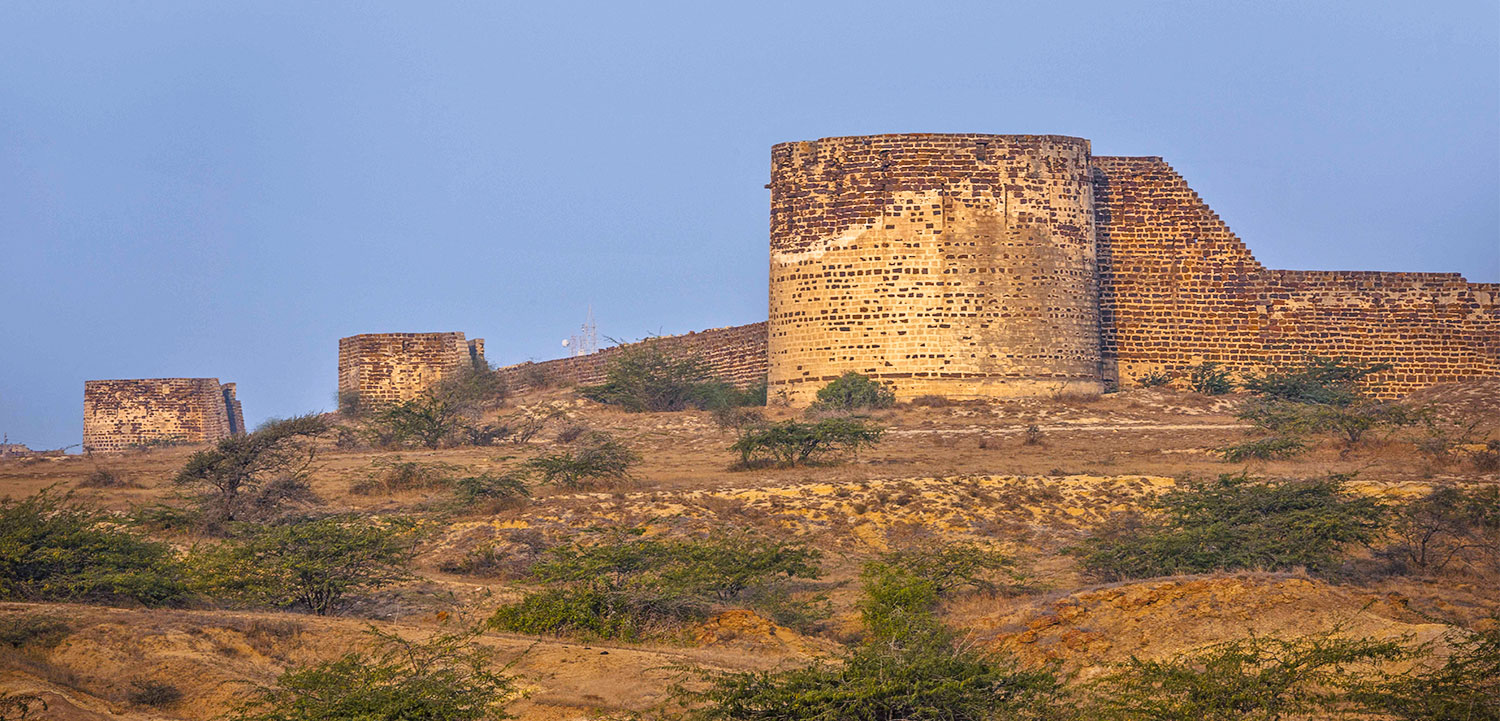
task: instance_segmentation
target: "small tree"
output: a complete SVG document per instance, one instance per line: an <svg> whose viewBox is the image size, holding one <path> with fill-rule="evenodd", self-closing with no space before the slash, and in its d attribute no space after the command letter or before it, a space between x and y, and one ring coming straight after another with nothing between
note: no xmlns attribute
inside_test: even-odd
<svg viewBox="0 0 1500 721"><path fill-rule="evenodd" d="M1284 570L1300 566L1319 571L1333 565L1348 544L1373 542L1380 534L1384 521L1383 509L1375 500L1346 493L1342 479L1258 482L1243 475L1222 475L1217 481L1194 484L1165 494L1153 503L1154 515L1144 521L1109 527L1072 550L1092 574L1106 580L1242 569Z"/></svg>
<svg viewBox="0 0 1500 721"><path fill-rule="evenodd" d="M1491 565L1500 560L1500 489L1489 487L1469 491L1449 486L1436 489L1426 496L1397 506L1393 510L1391 528L1394 544L1383 551L1403 565L1425 571L1440 572L1455 563L1475 569L1488 560Z"/></svg>
<svg viewBox="0 0 1500 721"><path fill-rule="evenodd" d="M1231 372L1223 368L1220 363L1209 361L1190 368L1190 387L1196 392L1206 395L1222 395L1233 391L1235 387Z"/></svg>
<svg viewBox="0 0 1500 721"><path fill-rule="evenodd" d="M340 600L350 594L380 588L411 577L406 567L412 556L416 533L409 523L393 522L382 524L354 517L329 517L320 519L247 529L245 535L197 554L195 561L196 583L205 594L253 604L280 607L299 605L318 615L327 615Z"/></svg>
<svg viewBox="0 0 1500 721"><path fill-rule="evenodd" d="M78 503L50 488L18 501L0 500L0 598L11 600L46 601L75 601L105 603L138 603L155 606L178 602L186 594L179 567L170 546L151 541L119 526L111 516L96 508Z"/></svg>
<svg viewBox="0 0 1500 721"><path fill-rule="evenodd" d="M895 394L890 388L862 374L853 371L847 372L817 391L816 407L824 409L847 411L863 409L880 409L893 407L895 400Z"/></svg>
<svg viewBox="0 0 1500 721"><path fill-rule="evenodd" d="M713 401L723 399L730 386L714 377L706 360L697 355L673 355L666 352L657 341L648 340L639 344L622 347L606 366L604 384L579 387L579 394L586 398L605 404L618 406L629 412L658 412L710 407Z"/></svg>
<svg viewBox="0 0 1500 721"><path fill-rule="evenodd" d="M589 432L576 441L574 450L539 456L527 462L524 468L539 475L544 482L556 484L568 488L581 488L600 482L622 482L630 479L629 468L641 460L640 455L606 432Z"/></svg>
<svg viewBox="0 0 1500 721"><path fill-rule="evenodd" d="M215 448L194 453L174 480L176 484L199 491L200 506L212 522L234 521L244 511L247 497L272 479L306 480L316 456L316 447L312 441L330 430L327 421L320 416L307 415L270 422L250 434L226 438L218 442Z"/></svg>
<svg viewBox="0 0 1500 721"><path fill-rule="evenodd" d="M1365 394L1365 381L1371 375L1390 368L1389 364L1375 364L1310 356L1299 367L1274 369L1262 375L1247 376L1244 386L1258 397L1241 411L1240 417L1253 423L1263 432L1286 443L1310 435L1333 435L1342 441L1346 451L1360 442L1367 432L1379 427L1408 425L1415 422L1419 416L1396 404L1377 401Z"/></svg>
<svg viewBox="0 0 1500 721"><path fill-rule="evenodd" d="M1380 664L1409 658L1412 653L1399 642L1341 638L1330 634L1291 639L1259 637L1231 641L1163 661L1132 660L1084 689L1092 702L1085 717L1123 721L1239 721L1244 719L1333 718L1365 710L1359 696L1366 680L1376 679Z"/></svg>
<svg viewBox="0 0 1500 721"><path fill-rule="evenodd" d="M872 447L880 441L885 430L859 418L840 417L821 420L813 423L790 421L750 427L743 430L731 449L741 454L740 467L752 467L758 464L775 463L785 466L804 465L820 461L844 452L856 452L863 447Z"/></svg>
<svg viewBox="0 0 1500 721"><path fill-rule="evenodd" d="M519 695L514 678L495 670L494 652L476 643L479 629L453 633L440 633L422 641L409 640L371 627L369 632L376 644L371 651L351 653L333 661L287 671L272 686L259 689L254 696L227 717L235 721L489 721L511 718L504 707Z"/></svg>

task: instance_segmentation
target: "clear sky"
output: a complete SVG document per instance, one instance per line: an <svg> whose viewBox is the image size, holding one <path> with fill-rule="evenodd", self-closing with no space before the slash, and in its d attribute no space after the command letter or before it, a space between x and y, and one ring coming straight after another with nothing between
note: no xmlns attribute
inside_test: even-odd
<svg viewBox="0 0 1500 721"><path fill-rule="evenodd" d="M334 405L337 338L363 332L460 330L486 339L492 362L555 358L592 303L602 335L623 339L758 321L766 317L769 146L780 141L890 132L1050 133L1090 137L1096 155L1164 155L1271 268L1458 271L1475 281L1500 282L1500 3L1474 2L623 3L507 2L0 2L0 432L38 448L79 443L84 379L206 375L237 383L249 423Z"/></svg>

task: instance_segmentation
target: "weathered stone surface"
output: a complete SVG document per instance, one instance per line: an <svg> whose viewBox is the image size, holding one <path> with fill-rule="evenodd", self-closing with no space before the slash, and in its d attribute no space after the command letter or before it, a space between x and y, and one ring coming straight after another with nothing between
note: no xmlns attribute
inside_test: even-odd
<svg viewBox="0 0 1500 721"><path fill-rule="evenodd" d="M154 442L177 442L194 443L211 442L245 432L242 409L233 383L222 384L215 378L167 378L163 379L95 380L85 381L83 447L86 452L108 452L125 450Z"/></svg>
<svg viewBox="0 0 1500 721"><path fill-rule="evenodd" d="M339 402L342 407L356 396L360 403L377 406L411 400L443 379L465 368L484 366L484 339L467 340L462 332L442 333L399 333L365 334L342 338L339 342Z"/></svg>

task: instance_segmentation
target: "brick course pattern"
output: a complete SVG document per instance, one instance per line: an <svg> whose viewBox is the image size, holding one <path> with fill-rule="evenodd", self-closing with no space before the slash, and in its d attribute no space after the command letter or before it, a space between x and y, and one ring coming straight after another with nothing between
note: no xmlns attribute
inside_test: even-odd
<svg viewBox="0 0 1500 721"><path fill-rule="evenodd" d="M167 378L163 379L96 380L86 381L84 391L84 424L83 447L86 452L117 452L155 442L172 441L188 443L212 442L245 432L242 409L233 383L221 384L216 378Z"/></svg>
<svg viewBox="0 0 1500 721"><path fill-rule="evenodd" d="M596 384L603 381L609 361L625 350L646 343L656 344L667 354L677 356L697 355L703 358L715 374L727 381L741 387L765 381L767 370L766 341L766 322L714 329L673 336L664 336L635 343L619 345L586 355L536 362L527 362L497 369L511 391L520 392L536 387L539 381L555 385L579 385Z"/></svg>
<svg viewBox="0 0 1500 721"><path fill-rule="evenodd" d="M482 366L484 362L484 339L466 339L463 332L440 333L397 333L365 334L342 338L339 342L338 385L340 407L344 406L352 397L357 397L361 403L373 406L387 405L411 400L444 379L465 368Z"/></svg>
<svg viewBox="0 0 1500 721"><path fill-rule="evenodd" d="M1500 375L1500 284L1469 283L1459 274L1267 270L1258 263L1249 250L1168 164L1158 157L1095 157L1093 178L1100 263L1100 298L1106 375L1126 385L1150 371L1180 372L1202 361L1219 361L1240 374L1260 371L1273 364L1295 363L1308 353L1390 363L1394 368L1371 379L1382 396L1393 397L1437 383Z"/></svg>
<svg viewBox="0 0 1500 721"><path fill-rule="evenodd" d="M800 405L812 401L819 387L852 370L892 384L901 399L928 394L967 399L1065 390L1102 391L1090 150L1087 140L1060 136L886 135L779 144L772 149L769 368L771 397Z"/></svg>
<svg viewBox="0 0 1500 721"><path fill-rule="evenodd" d="M1157 370L1179 372L1196 363L1215 360L1242 374L1316 354L1391 363L1397 367L1374 378L1382 395L1392 396L1441 382L1500 375L1500 285L1469 283L1457 274L1294 271L1267 270L1167 164L1156 157L1093 157L1087 140L1069 137L911 134L826 139L777 145L772 149L768 369L771 398L805 405L824 383L851 370L891 383L900 399L929 394L963 398L1097 390Z"/></svg>

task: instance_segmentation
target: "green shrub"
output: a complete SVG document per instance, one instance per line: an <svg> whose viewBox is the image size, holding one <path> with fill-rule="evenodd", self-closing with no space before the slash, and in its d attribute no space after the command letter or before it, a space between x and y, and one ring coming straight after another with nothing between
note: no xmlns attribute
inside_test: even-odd
<svg viewBox="0 0 1500 721"><path fill-rule="evenodd" d="M234 721L488 721L510 718L504 707L519 695L514 678L496 671L493 651L475 642L479 630L456 633L440 633L424 641L412 641L371 628L376 644L372 651L351 653L333 661L287 671L270 687L259 689L252 698L227 717Z"/></svg>
<svg viewBox="0 0 1500 721"><path fill-rule="evenodd" d="M0 620L0 643L15 648L31 646L47 649L56 647L73 631L67 623L39 615L7 616Z"/></svg>
<svg viewBox="0 0 1500 721"><path fill-rule="evenodd" d="M1232 375L1230 371L1223 368L1220 363L1209 361L1189 368L1189 385L1192 390L1201 394L1214 396L1226 394L1234 390L1235 386L1232 380Z"/></svg>
<svg viewBox="0 0 1500 721"><path fill-rule="evenodd" d="M477 475L461 478L455 483L455 493L459 503L467 505L479 504L510 503L520 501L531 496L525 480L513 474L495 474L486 472Z"/></svg>
<svg viewBox="0 0 1500 721"><path fill-rule="evenodd" d="M523 468L540 476L543 481L572 489L588 487L603 482L622 482L630 479L629 468L641 460L640 455L606 432L592 432L577 441L575 449L558 453L539 456L526 462Z"/></svg>
<svg viewBox="0 0 1500 721"><path fill-rule="evenodd" d="M258 505L253 497L262 486L273 480L282 479L305 481L316 455L314 440L330 431L328 422L320 416L307 415L267 423L252 433L221 439L213 449L195 452L174 479L176 484L197 492L199 508L205 520L215 524L244 519L251 506Z"/></svg>
<svg viewBox="0 0 1500 721"><path fill-rule="evenodd" d="M833 663L819 662L793 670L705 674L711 686L700 693L681 693L679 699L692 706L691 717L704 720L760 720L809 719L836 721L847 719L938 721L979 721L993 719L1059 719L1069 713L1060 683L1048 669L1023 670L1007 659L961 643L937 621L933 610L938 598L937 584L897 565L872 565L865 574L867 599L861 604L867 632L866 640Z"/></svg>
<svg viewBox="0 0 1500 721"><path fill-rule="evenodd" d="M128 475L118 470L100 467L94 470L83 480L78 483L78 488L137 488L142 487L130 479Z"/></svg>
<svg viewBox="0 0 1500 721"><path fill-rule="evenodd" d="M0 499L0 598L33 601L70 601L104 603L137 603L155 606L180 602L185 592L178 565L170 546L148 540L123 527L104 511L73 501L69 495L59 494L49 488L22 500Z"/></svg>
<svg viewBox="0 0 1500 721"><path fill-rule="evenodd" d="M1173 375L1169 372L1159 371L1149 371L1143 374L1136 379L1139 386L1147 388L1168 386L1173 379Z"/></svg>
<svg viewBox="0 0 1500 721"><path fill-rule="evenodd" d="M416 540L413 525L398 519L378 523L371 519L351 517L329 517L271 526L244 528L241 536L193 554L193 575L196 586L207 596L257 606L286 607L298 605L318 615L327 615L344 596L382 587L411 577L406 569Z"/></svg>
<svg viewBox="0 0 1500 721"><path fill-rule="evenodd" d="M372 462L372 475L350 485L350 492L359 495L370 495L378 493L397 493L450 487L454 485L454 475L464 470L456 465L440 462L404 461L398 456L393 458L379 458Z"/></svg>
<svg viewBox="0 0 1500 721"><path fill-rule="evenodd" d="M653 412L678 411L690 408L703 409L744 405L764 405L764 391L756 389L741 390L714 376L706 360L696 355L676 356L669 354L656 341L648 340L639 344L622 348L606 365L604 384L579 387L580 396L605 404L618 406L630 412Z"/></svg>
<svg viewBox="0 0 1500 721"><path fill-rule="evenodd" d="M804 465L824 461L843 452L856 453L861 447L871 447L879 442L885 430L862 419L845 417L824 419L816 422L787 421L745 428L730 449L740 453L740 467L752 467L774 463L786 466Z"/></svg>
<svg viewBox="0 0 1500 721"><path fill-rule="evenodd" d="M490 445L504 438L507 429L481 423L484 413L498 407L503 403L507 391L503 378L481 363L448 376L415 397L398 403L361 408L359 430L372 445L382 448L407 448L417 446L433 449L457 445Z"/></svg>
<svg viewBox="0 0 1500 721"><path fill-rule="evenodd" d="M147 679L131 681L131 688L127 695L129 702L136 705L160 708L174 705L182 699L183 695L180 689L174 685L159 681Z"/></svg>
<svg viewBox="0 0 1500 721"><path fill-rule="evenodd" d="M945 595L960 589L994 592L1014 585L1021 578L1016 561L1001 553L970 543L959 541L920 545L885 553L866 567L882 567L897 570L915 577L931 581L939 595Z"/></svg>
<svg viewBox="0 0 1500 721"><path fill-rule="evenodd" d="M829 410L850 411L862 409L880 409L893 407L895 400L894 392L886 386L864 375L854 372L847 372L817 391L815 407Z"/></svg>
<svg viewBox="0 0 1500 721"><path fill-rule="evenodd" d="M1446 640L1452 651L1440 664L1432 664L1427 652L1431 647L1423 647L1416 653L1426 663L1400 674L1385 674L1379 682L1368 686L1355 697L1368 709L1386 714L1396 719L1415 721L1500 721L1500 625L1493 625L1487 630L1475 633L1449 633Z"/></svg>
<svg viewBox="0 0 1500 721"><path fill-rule="evenodd" d="M793 579L818 577L820 553L804 546L739 536L700 540L638 538L615 535L593 546L572 545L551 549L548 558L532 565L531 578L552 587L527 596L522 602L499 609L490 621L500 629L537 634L576 633L603 637L638 638L684 622L704 618L715 606L732 603L767 604L785 595L785 584Z"/></svg>
<svg viewBox="0 0 1500 721"><path fill-rule="evenodd" d="M1444 485L1425 496L1393 507L1390 527L1392 543L1381 553L1397 562L1400 567L1437 573L1455 565L1469 570L1500 569L1500 489L1493 486L1469 490Z"/></svg>
<svg viewBox="0 0 1500 721"><path fill-rule="evenodd" d="M1217 481L1196 484L1166 493L1153 503L1154 516L1146 521L1109 528L1071 550L1092 575L1109 580L1240 569L1282 570L1301 567L1319 571L1335 564L1348 544L1373 542L1379 535L1383 521L1382 507L1373 500L1345 493L1341 479L1257 482L1243 476L1221 475Z"/></svg>
<svg viewBox="0 0 1500 721"><path fill-rule="evenodd" d="M1292 458L1306 451L1307 444L1298 438L1280 437L1254 439L1220 449L1219 452L1226 462L1240 462L1252 459L1267 460Z"/></svg>
<svg viewBox="0 0 1500 721"><path fill-rule="evenodd" d="M1367 681L1378 677L1380 664L1409 658L1413 653L1398 642L1340 638L1327 634L1287 640L1262 636L1232 641L1163 661L1132 660L1084 689L1090 701L1085 717L1123 721L1238 721L1246 719L1331 718L1355 714L1365 706L1357 697Z"/></svg>
<svg viewBox="0 0 1500 721"><path fill-rule="evenodd" d="M1273 369L1263 374L1252 374L1245 377L1244 384L1247 390L1272 400L1294 403L1337 406L1349 406L1367 395L1360 386L1370 375L1391 369L1391 364L1353 361L1347 359L1308 356L1300 366Z"/></svg>

